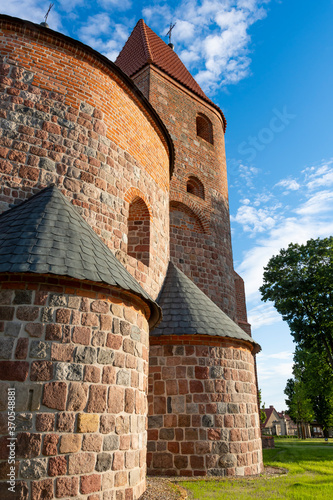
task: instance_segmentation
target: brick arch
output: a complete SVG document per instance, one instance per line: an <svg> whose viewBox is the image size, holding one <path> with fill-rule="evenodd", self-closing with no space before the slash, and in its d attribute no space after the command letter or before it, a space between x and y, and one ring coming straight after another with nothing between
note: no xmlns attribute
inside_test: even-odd
<svg viewBox="0 0 333 500"><path fill-rule="evenodd" d="M189 207L183 203L176 201L170 201L170 227L171 231L173 226L185 230L190 230L197 233L205 233L205 229L199 216ZM181 221L177 224L171 220L172 216L172 212L175 211L183 212L184 216Z"/></svg>
<svg viewBox="0 0 333 500"><path fill-rule="evenodd" d="M129 205L127 224L127 254L146 266L149 266L150 260L151 221L151 215L147 205L143 199L136 194Z"/></svg>
<svg viewBox="0 0 333 500"><path fill-rule="evenodd" d="M186 180L186 190L187 192L204 200L205 198L205 190L204 185L200 179L197 176L193 175L189 175Z"/></svg>
<svg viewBox="0 0 333 500"><path fill-rule="evenodd" d="M144 202L147 207L149 214L150 219L152 222L153 218L153 211L151 206L148 200L146 195L139 189L134 187L130 187L126 192L124 198L124 200L130 204L137 198L139 198Z"/></svg>
<svg viewBox="0 0 333 500"><path fill-rule="evenodd" d="M213 126L211 121L207 116L202 113L198 113L196 119L196 128L197 136L212 144L213 144Z"/></svg>
<svg viewBox="0 0 333 500"><path fill-rule="evenodd" d="M183 205L193 213L199 220L203 228L203 232L210 235L210 219L206 214L203 209L204 208L207 212L207 203L201 199L197 200L202 204L203 208L197 203L189 198L188 193L185 194L177 192L179 193L174 193L170 201L170 205L177 202Z"/></svg>

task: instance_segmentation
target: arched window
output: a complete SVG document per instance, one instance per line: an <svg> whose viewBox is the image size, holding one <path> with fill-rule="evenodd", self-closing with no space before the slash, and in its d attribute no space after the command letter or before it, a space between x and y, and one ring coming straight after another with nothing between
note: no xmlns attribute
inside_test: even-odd
<svg viewBox="0 0 333 500"><path fill-rule="evenodd" d="M186 188L187 192L192 194L203 199L204 199L204 187L202 183L198 178L194 176L190 176L187 181L187 185Z"/></svg>
<svg viewBox="0 0 333 500"><path fill-rule="evenodd" d="M206 116L202 114L198 114L196 118L196 122L197 136L201 137L201 138L210 143L213 144L213 128L212 123Z"/></svg>
<svg viewBox="0 0 333 500"><path fill-rule="evenodd" d="M144 201L140 198L137 195L130 204L129 208L128 225L128 240L127 251L128 255L133 257L142 262L144 265L149 266L150 246L150 216L148 208Z"/></svg>
<svg viewBox="0 0 333 500"><path fill-rule="evenodd" d="M174 239L174 243L181 245L181 240L185 237L186 239L188 232L203 233L205 232L203 225L201 221L197 215L191 210L191 208L180 202L172 201L170 203L170 234Z"/></svg>

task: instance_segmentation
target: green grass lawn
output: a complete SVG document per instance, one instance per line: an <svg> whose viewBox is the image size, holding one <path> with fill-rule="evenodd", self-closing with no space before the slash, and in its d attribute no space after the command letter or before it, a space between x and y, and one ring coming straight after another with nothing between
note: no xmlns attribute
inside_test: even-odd
<svg viewBox="0 0 333 500"><path fill-rule="evenodd" d="M251 479L213 479L202 481L179 483L189 491L189 498L207 500L213 500L282 499L307 500L313 499L317 500L333 500L333 442L331 438L328 443L321 439L309 439L305 441L286 439L275 440L275 450L264 450L264 466L281 467L288 469L288 474L281 476L263 476Z"/></svg>

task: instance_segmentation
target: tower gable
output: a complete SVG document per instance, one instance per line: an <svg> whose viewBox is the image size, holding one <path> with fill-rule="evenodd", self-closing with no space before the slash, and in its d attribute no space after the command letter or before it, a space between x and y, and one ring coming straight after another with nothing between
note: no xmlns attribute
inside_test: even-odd
<svg viewBox="0 0 333 500"><path fill-rule="evenodd" d="M143 19L140 19L136 25L125 45L115 61L116 65L126 74L131 77L147 65L151 64L157 67L193 92L219 111L222 116L224 123L224 129L226 126L226 121L223 113L218 106L209 99L187 69L173 49L166 44L153 30L146 25Z"/></svg>

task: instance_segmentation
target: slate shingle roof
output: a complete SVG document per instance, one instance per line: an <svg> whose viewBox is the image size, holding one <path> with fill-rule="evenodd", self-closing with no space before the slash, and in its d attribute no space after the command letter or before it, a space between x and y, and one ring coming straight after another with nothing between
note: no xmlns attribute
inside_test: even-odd
<svg viewBox="0 0 333 500"><path fill-rule="evenodd" d="M160 323L151 334L152 336L171 335L194 335L196 334L214 336L228 337L247 341L254 345L254 352L260 352L260 346L232 320L214 303L181 271L171 263L169 263L168 271L162 288L157 301L162 308L163 318Z"/></svg>
<svg viewBox="0 0 333 500"><path fill-rule="evenodd" d="M159 68L214 107L221 113L224 123L224 129L226 126L226 120L223 113L219 107L209 99L189 72L176 53L150 28L145 23L143 19L140 19L133 30L125 45L116 59L115 64L127 75L131 77L147 64L153 64Z"/></svg>
<svg viewBox="0 0 333 500"><path fill-rule="evenodd" d="M44 189L21 204L10 209L0 215L0 272L29 272L43 274L48 273L107 284L133 293L143 299L151 308L150 326L154 327L161 318L161 312L159 307L150 297L117 259L84 219L80 215L75 208L54 185Z"/></svg>

